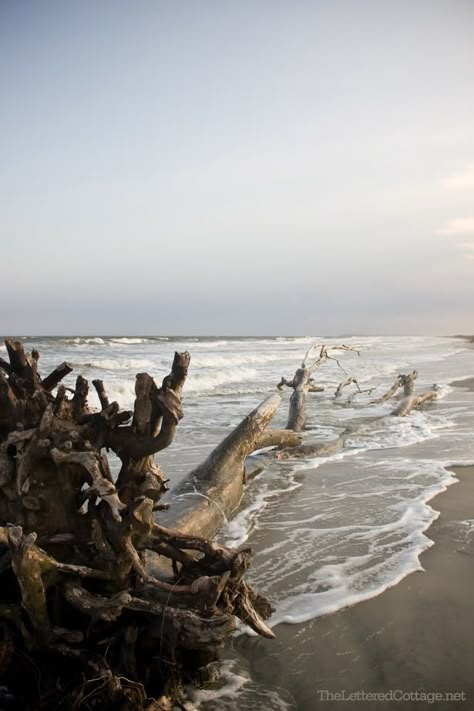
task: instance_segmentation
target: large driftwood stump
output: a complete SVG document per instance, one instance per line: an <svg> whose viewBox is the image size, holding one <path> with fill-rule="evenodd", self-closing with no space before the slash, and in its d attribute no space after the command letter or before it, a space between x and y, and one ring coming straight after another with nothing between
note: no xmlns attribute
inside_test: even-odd
<svg viewBox="0 0 474 711"><path fill-rule="evenodd" d="M167 482L152 456L170 444L182 415L182 393L190 360L189 353L176 353L171 370L159 386L147 373L137 375L134 411L122 412L116 402L110 403L102 381L93 381L103 409L93 413L87 405L88 383L79 374L71 398L61 381L72 369L66 362L42 380L38 371L39 353L26 354L20 342L6 339L9 361L0 360L0 671L4 706L11 696L12 708L31 709L163 709L179 698L181 681L194 681L199 670L216 658L217 651L235 626L235 614L266 636L274 636L262 620L270 615L270 604L251 590L242 578L251 560L251 549L237 550L222 547L198 535L199 526L190 531L176 531L163 526L158 517ZM114 451L123 463L116 483L111 476L106 451ZM251 448L271 416L272 404L247 439ZM202 477L218 467L218 459L202 466ZM155 563L168 560L168 567Z"/></svg>

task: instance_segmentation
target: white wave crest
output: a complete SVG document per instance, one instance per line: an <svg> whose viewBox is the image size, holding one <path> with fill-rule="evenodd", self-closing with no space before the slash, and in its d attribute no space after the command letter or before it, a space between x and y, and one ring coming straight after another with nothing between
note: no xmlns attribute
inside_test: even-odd
<svg viewBox="0 0 474 711"><path fill-rule="evenodd" d="M73 338L68 338L63 340L66 343L85 345L92 344L101 345L105 345L104 339L97 337L83 338L85 337L77 337Z"/></svg>
<svg viewBox="0 0 474 711"><path fill-rule="evenodd" d="M113 382L106 385L108 397L110 401L117 401L122 408L128 409L132 407L135 399L135 381L130 379L131 380L126 380Z"/></svg>
<svg viewBox="0 0 474 711"><path fill-rule="evenodd" d="M211 391L223 385L238 382L243 382L252 380L256 375L255 369L241 367L239 368L226 369L206 374L199 374L191 375L186 385L187 392L202 392Z"/></svg>
<svg viewBox="0 0 474 711"><path fill-rule="evenodd" d="M94 359L85 363L85 367L101 370L132 370L155 369L156 367L152 361L145 359Z"/></svg>
<svg viewBox="0 0 474 711"><path fill-rule="evenodd" d="M253 680L249 673L239 669L239 674L234 670L238 668L236 660L225 660L222 665L219 679L202 689L188 688L188 692L190 699L186 704L186 709L190 711L205 709L209 711L233 711L238 708L245 709L259 709L263 711L288 711L295 708L287 692L280 688L267 685Z"/></svg>
<svg viewBox="0 0 474 711"><path fill-rule="evenodd" d="M222 665L219 687L214 689L201 689L192 690L192 701L200 706L203 703L220 699L227 697L232 697L249 681L247 677L232 672L232 663L226 663Z"/></svg>

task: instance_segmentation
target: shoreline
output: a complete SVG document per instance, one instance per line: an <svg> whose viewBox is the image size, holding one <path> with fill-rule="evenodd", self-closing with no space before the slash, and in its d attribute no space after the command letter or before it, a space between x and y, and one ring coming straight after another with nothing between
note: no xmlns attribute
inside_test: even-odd
<svg viewBox="0 0 474 711"><path fill-rule="evenodd" d="M427 707L438 711L467 710L474 705L474 676L472 672L472 655L474 651L474 483L474 466L449 467L458 480L430 501L430 506L440 514L425 533L434 544L420 555L421 570L410 574L397 584L375 597L329 615L298 625L281 624L276 629L277 639L272 642L241 637L234 641L234 651L245 656L255 682L282 689L294 700L292 708L301 711L312 711L316 708L331 711L348 711L353 707L371 711L387 711L398 707L406 711ZM384 694L390 691L463 694L465 700L422 701L366 700L358 702L338 699L337 694L359 692Z"/></svg>
<svg viewBox="0 0 474 711"><path fill-rule="evenodd" d="M288 702L287 711L349 711L353 708L374 711L390 711L397 708L412 711L428 708L438 711L467 710L474 706L474 680L471 657L474 651L474 482L474 464L466 466L449 466L457 480L434 496L427 504L439 514L424 534L434 543L419 555L421 570L409 574L399 582L378 595L335 612L300 624L280 624L275 629L277 639L270 642L242 636L234 640L228 656L237 656L239 668L244 668L258 688L273 689ZM413 696L407 700L361 698L359 702L346 699L350 693L385 694L391 691L432 694L460 694L441 701L416 700ZM474 375L449 382L450 386L474 392ZM344 691L346 700L336 696Z"/></svg>

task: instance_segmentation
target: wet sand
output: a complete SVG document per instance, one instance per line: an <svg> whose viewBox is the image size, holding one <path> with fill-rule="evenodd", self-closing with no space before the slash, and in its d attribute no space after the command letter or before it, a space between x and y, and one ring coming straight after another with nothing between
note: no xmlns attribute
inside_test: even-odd
<svg viewBox="0 0 474 711"><path fill-rule="evenodd" d="M435 544L419 557L424 571L413 573L377 597L334 614L300 625L279 625L276 630L278 637L275 642L241 637L234 641L235 652L245 655L253 677L262 684L283 688L285 697L293 700L293 708L299 711L367 709L381 711L397 708L405 710L428 708L443 711L474 709L474 528L469 542L469 526L461 522L474 518L474 467L453 468L459 481L429 503L441 514L426 533ZM347 697L351 692L386 693L393 689L396 698L402 693L452 693L460 696L436 702L409 700L339 700L334 695L344 691Z"/></svg>
<svg viewBox="0 0 474 711"><path fill-rule="evenodd" d="M472 391L474 391L474 377L473 377L462 380L456 380L451 382L450 385L456 387L463 388Z"/></svg>

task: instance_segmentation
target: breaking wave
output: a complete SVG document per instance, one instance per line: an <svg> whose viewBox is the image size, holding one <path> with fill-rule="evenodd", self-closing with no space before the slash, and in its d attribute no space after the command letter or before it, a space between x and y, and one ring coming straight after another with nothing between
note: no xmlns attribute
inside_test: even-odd
<svg viewBox="0 0 474 711"><path fill-rule="evenodd" d="M252 381L256 375L255 369L242 367L236 368L219 370L219 371L206 374L191 374L186 384L186 388L187 392L201 392L212 391L224 385L239 382Z"/></svg>

